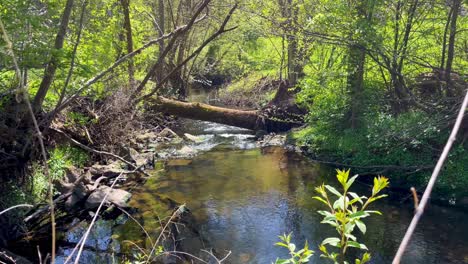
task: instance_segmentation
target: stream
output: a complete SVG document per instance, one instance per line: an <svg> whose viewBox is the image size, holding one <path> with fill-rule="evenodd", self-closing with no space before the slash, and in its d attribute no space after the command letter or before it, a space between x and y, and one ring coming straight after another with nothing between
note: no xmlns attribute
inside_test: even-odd
<svg viewBox="0 0 468 264"><path fill-rule="evenodd" d="M230 252L229 258L224 263L241 264L245 263L271 264L277 257L288 258L288 250L273 245L280 240L277 236L292 232L292 242L301 248L307 240L311 249L316 252L309 263L330 263L320 257L318 246L324 238L336 236L333 227L319 223L323 217L316 212L325 208L311 197L316 195L314 188L323 183L337 186L334 169L311 161L303 155L279 146L259 147L252 131L208 122L184 120L177 130L178 134L188 133L197 137L196 142L171 144L155 154L164 161L157 162L154 171L148 171L152 176L131 191L133 195L129 203L134 210L131 215L138 223L123 215L112 221L99 220L88 240L80 263L117 263L131 256L138 258L138 250L134 243L148 251L152 248L151 243L159 234L161 217L167 219L173 212L161 205L161 199L169 199L185 205L193 214L197 236L187 235L177 239L184 239L184 251L199 256L202 248L213 248L217 255L223 256ZM468 263L468 213L457 209L432 205L425 212L402 262L409 264L457 264ZM359 242L366 244L372 255L371 264L390 263L413 215L412 199L402 200L390 194L388 198L376 202L371 209L381 211L383 215L364 218L367 228L366 237L356 233ZM70 246L60 247L57 263L63 263L86 229L87 223L80 223L63 235ZM190 101L204 102L216 99L216 94L191 90ZM352 189L362 195L369 195L371 187L358 182ZM350 249L348 253L353 257L360 257L358 250ZM148 235L143 232L139 224L145 229ZM168 264L175 260L165 260Z"/></svg>
<svg viewBox="0 0 468 264"><path fill-rule="evenodd" d="M206 247L214 247L220 256L232 251L226 263L251 263L270 264L278 257L287 257L286 249L274 246L280 234L292 232L294 242L299 248L307 241L315 253L310 263L328 263L319 257L318 245L324 238L334 235L334 230L328 225L320 224L322 217L316 212L324 207L312 198L315 194L314 188L324 182L335 185L334 172L331 168L309 161L306 157L278 146L258 148L251 134L245 130L201 121L186 121L183 130L199 137L201 141L189 145L190 149L198 153L192 158L173 159L160 163L146 182L133 191L130 206L138 208L133 215L152 236L160 226L158 218L168 216L160 214L164 211L155 200L155 194L168 197L180 203L185 203L195 217L199 233L211 244ZM440 263L468 263L468 214L452 208L430 206L417 229L402 263L423 264ZM411 201L393 200L389 198L376 203L372 209L382 211L383 215L367 218L367 235L363 238L359 233L358 241L367 245L372 255L372 263L390 263L413 213ZM114 221L99 221L87 244L91 248L97 248L100 253L85 249L83 263L110 263L126 254L138 251L125 240L133 241L149 248L148 239L135 222L122 216ZM79 226L66 234L69 242L78 241L84 228ZM370 187L360 184L353 189L359 193L368 194ZM58 264L72 249L61 247Z"/></svg>

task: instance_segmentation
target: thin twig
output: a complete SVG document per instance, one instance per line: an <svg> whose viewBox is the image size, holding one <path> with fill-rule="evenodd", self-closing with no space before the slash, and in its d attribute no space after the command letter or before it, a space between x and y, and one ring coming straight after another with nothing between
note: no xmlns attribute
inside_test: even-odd
<svg viewBox="0 0 468 264"><path fill-rule="evenodd" d="M137 221L132 215L122 208L118 206L115 206L124 213L131 219L140 227L147 237L148 238L152 248L154 245L153 241L152 241L151 237L144 227L142 227L144 226Z"/></svg>
<svg viewBox="0 0 468 264"><path fill-rule="evenodd" d="M82 238L81 245L79 242L76 246L80 245L77 255L75 259L74 264L78 264L85 244L88 237L93 226L96 221L100 211L112 190L115 185L120 177L124 174L120 173L119 175L114 181L106 193L106 194L101 202L99 206L94 214L93 218L84 235ZM72 257L72 253L67 259L66 264L68 261L68 259Z"/></svg>
<svg viewBox="0 0 468 264"><path fill-rule="evenodd" d="M455 142L457 134L463 119L464 113L468 105L468 89L457 117L456 121L449 138L439 159L435 167L425 191L422 197L421 201L409 226L394 258L392 264L399 264L419 221L423 214L438 176L453 144Z"/></svg>
<svg viewBox="0 0 468 264"><path fill-rule="evenodd" d="M52 178L49 171L47 160L47 156L43 139L43 137L36 118L29 99L29 95L26 89L25 85L24 80L17 62L16 57L14 53L12 44L0 18L0 29L3 33L3 37L7 45L7 49L9 50L9 54L12 58L14 64L16 75L19 81L19 89L27 106L30 115L33 122L34 128L36 131L43 159L44 165L44 173L48 180L48 197L51 215L52 242L51 249L51 263L54 264L55 262L56 235L55 222L55 217L53 197L53 187Z"/></svg>
<svg viewBox="0 0 468 264"><path fill-rule="evenodd" d="M33 207L33 205L27 204L20 204L13 206L6 209L0 212L0 216L1 215L7 212L16 208L24 207L28 207L29 208Z"/></svg>
<svg viewBox="0 0 468 264"><path fill-rule="evenodd" d="M53 130L59 133L67 138L70 142L79 147L89 152L95 153L96 154L109 156L117 159L130 166L136 170L137 166L131 162L126 160L123 158L115 154L109 152L97 150L85 145L74 139L59 129L55 128L50 128Z"/></svg>
<svg viewBox="0 0 468 264"><path fill-rule="evenodd" d="M171 222L174 217L178 214L180 208L186 205L184 204L178 207L171 216L168 221L164 227L161 231L151 250L149 255L148 256L147 261L150 262L153 254L156 249L156 247L158 244L160 240L163 235L163 234Z"/></svg>
<svg viewBox="0 0 468 264"><path fill-rule="evenodd" d="M410 187L412 188L410 189L412 193L414 204L414 209L416 210L418 208L419 202L418 196L415 188L414 187Z"/></svg>

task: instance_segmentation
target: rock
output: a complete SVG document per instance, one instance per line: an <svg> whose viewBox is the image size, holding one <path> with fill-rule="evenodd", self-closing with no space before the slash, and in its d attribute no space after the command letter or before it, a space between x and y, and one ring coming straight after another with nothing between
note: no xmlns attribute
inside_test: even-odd
<svg viewBox="0 0 468 264"><path fill-rule="evenodd" d="M195 143L199 143L204 141L204 139L198 136L195 136L188 133L186 133L185 132L184 137L187 139Z"/></svg>
<svg viewBox="0 0 468 264"><path fill-rule="evenodd" d="M262 140L258 142L258 143L260 147L273 146L282 146L285 144L286 140L286 136L284 135L268 134L270 135L265 135Z"/></svg>
<svg viewBox="0 0 468 264"><path fill-rule="evenodd" d="M137 167L141 167L149 164L153 164L154 162L154 156L151 152L145 153L140 153L136 150L132 148L127 148L127 153L129 153L125 156L127 157L136 164Z"/></svg>
<svg viewBox="0 0 468 264"><path fill-rule="evenodd" d="M85 185L83 182L79 182L81 183L77 184L73 191L73 195L77 196L80 199L84 199L90 192L90 191Z"/></svg>
<svg viewBox="0 0 468 264"><path fill-rule="evenodd" d="M66 172L64 177L60 180L56 181L55 183L57 190L61 193L67 193L74 190L77 186L78 185L83 182L85 183L89 183L90 181L91 176L89 172L84 173L83 170L77 168L73 166L69 166L71 167L66 168Z"/></svg>
<svg viewBox="0 0 468 264"><path fill-rule="evenodd" d="M123 169L122 168L122 163L120 162L113 162L113 163L106 165L95 164L91 167L89 168L89 172L93 175L105 176L111 178L111 177L115 177L121 174L122 173L129 173L130 171Z"/></svg>
<svg viewBox="0 0 468 264"><path fill-rule="evenodd" d="M179 137L175 132L170 129L166 127L166 128L163 129L163 130L157 135L161 137L172 138L179 138Z"/></svg>
<svg viewBox="0 0 468 264"><path fill-rule="evenodd" d="M255 134L255 138L258 139L260 139L267 135L268 135L267 131L263 130L257 130Z"/></svg>
<svg viewBox="0 0 468 264"><path fill-rule="evenodd" d="M80 199L77 195L73 194L70 196L69 196L65 202L65 208L68 210L70 210L74 208L82 199Z"/></svg>
<svg viewBox="0 0 468 264"><path fill-rule="evenodd" d="M177 151L177 156L186 157L192 156L196 154L197 151L191 147L187 146L183 146L180 150Z"/></svg>
<svg viewBox="0 0 468 264"><path fill-rule="evenodd" d="M168 160L166 164L166 166L186 166L191 164L192 162L192 160L188 159L175 159L173 160Z"/></svg>
<svg viewBox="0 0 468 264"><path fill-rule="evenodd" d="M107 202L114 204L120 207L128 207L127 203L131 196L129 192L123 190L117 189L112 189L107 186L101 186L93 192L88 198L85 204L85 208L90 209L97 208L100 204L109 191L106 201Z"/></svg>
<svg viewBox="0 0 468 264"><path fill-rule="evenodd" d="M159 136L155 133L151 131L143 134L138 135L136 138L135 138L138 143L142 143L145 144L151 142L157 141L157 139Z"/></svg>

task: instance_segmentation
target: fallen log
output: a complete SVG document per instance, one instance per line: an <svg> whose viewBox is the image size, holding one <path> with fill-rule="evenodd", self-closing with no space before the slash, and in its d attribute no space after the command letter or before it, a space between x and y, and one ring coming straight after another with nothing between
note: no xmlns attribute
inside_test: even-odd
<svg viewBox="0 0 468 264"><path fill-rule="evenodd" d="M304 123L292 118L284 118L284 116L269 116L261 110L242 110L219 107L201 103L193 103L174 100L159 96L159 97L148 99L146 101L148 109L149 107L164 113L180 117L198 120L207 121L254 130L264 130L268 132L282 132L287 131L294 127L300 126Z"/></svg>

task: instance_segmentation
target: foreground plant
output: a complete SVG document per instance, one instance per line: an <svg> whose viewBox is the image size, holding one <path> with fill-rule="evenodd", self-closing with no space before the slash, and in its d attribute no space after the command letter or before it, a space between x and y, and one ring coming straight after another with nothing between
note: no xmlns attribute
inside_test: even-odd
<svg viewBox="0 0 468 264"><path fill-rule="evenodd" d="M324 239L319 248L322 253L321 257L331 260L336 264L348 264L345 258L348 247L352 247L367 251L367 246L358 242L356 237L353 233L356 226L364 235L366 232L366 226L362 219L374 214L382 215L379 211L371 210L367 210L370 204L388 195L380 194L382 190L389 186L388 178L381 176L375 177L371 195L368 197L359 195L349 190L358 176L349 177L350 170L337 170L337 179L344 191L340 192L332 186L323 184L315 189L321 195L313 197L327 206L328 210L321 210L317 212L325 217L320 223L332 225L336 230L339 236ZM288 259L277 259L275 264L292 263L292 264L307 263L314 252L308 249L308 244L306 243L303 249L296 251L296 246L291 241L291 234L280 236L281 242L276 243L275 245L287 248L292 256ZM354 264L364 264L370 261L371 255L366 251L360 259L356 259ZM329 246L339 249L339 252L332 252L326 247ZM336 199L331 199L329 192L334 195Z"/></svg>
<svg viewBox="0 0 468 264"><path fill-rule="evenodd" d="M312 197L327 206L327 210L317 211L324 217L321 223L328 224L335 228L339 236L337 237L331 237L324 239L319 248L322 253L321 257L329 259L336 263L348 264L345 257L348 248L352 247L367 251L367 246L358 242L356 237L353 233L356 226L364 235L366 232L366 226L362 219L374 214L382 215L379 211L367 210L370 204L388 195L379 193L389 185L388 178L381 176L375 177L371 197L359 196L359 194L348 191L358 176L357 174L349 179L349 174L350 170L337 170L337 178L343 190L341 192L329 185L322 185L315 188L320 196ZM369 262L371 255L366 251L362 258L354 260L356 264L363 264ZM329 251L326 246L330 246L339 249L338 253ZM333 194L336 198L333 202L329 194Z"/></svg>
<svg viewBox="0 0 468 264"><path fill-rule="evenodd" d="M306 240L306 242L304 248L297 251L296 250L296 245L292 243L291 242L291 233L287 235L285 234L279 237L281 241L282 242L277 242L275 245L287 248L289 250L290 258L288 259L277 259L274 264L294 264L307 263L314 252L308 248L308 244Z"/></svg>

